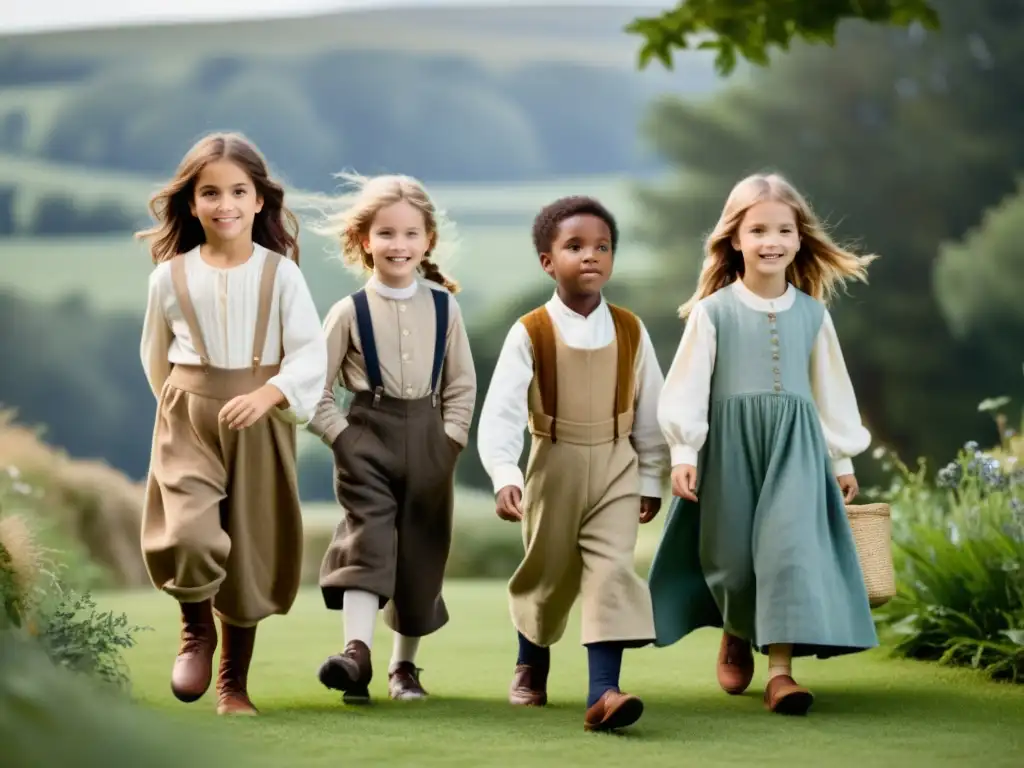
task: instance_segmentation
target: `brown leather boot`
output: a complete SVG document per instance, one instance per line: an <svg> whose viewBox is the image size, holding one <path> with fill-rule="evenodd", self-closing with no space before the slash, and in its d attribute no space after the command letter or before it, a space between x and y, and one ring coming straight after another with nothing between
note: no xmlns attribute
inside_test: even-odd
<svg viewBox="0 0 1024 768"><path fill-rule="evenodd" d="M549 670L545 668L540 668L524 664L518 664L515 668L513 679L509 691L509 702L514 705L521 706L545 706L547 702L546 684Z"/></svg>
<svg viewBox="0 0 1024 768"><path fill-rule="evenodd" d="M172 691L176 698L186 703L195 701L202 697L208 689L212 679L213 655L217 645L217 634L212 611L212 602L208 600L198 603L180 603L182 622L180 648L172 669L171 682Z"/></svg>
<svg viewBox="0 0 1024 768"><path fill-rule="evenodd" d="M368 686L372 679L372 664L370 648L361 640L352 640L346 646L342 654L330 656L321 666L318 673L319 680L326 688L343 691L343 701L352 704L367 704L370 700Z"/></svg>
<svg viewBox="0 0 1024 768"><path fill-rule="evenodd" d="M247 688L247 678L253 652L256 627L240 627L222 622L222 648L217 683L218 702L217 711L219 715L257 715L258 711L249 699Z"/></svg>
<svg viewBox="0 0 1024 768"><path fill-rule="evenodd" d="M718 682L724 691L731 695L738 695L743 693L751 683L754 672L754 659L750 642L723 631L718 657L717 670Z"/></svg>
<svg viewBox="0 0 1024 768"><path fill-rule="evenodd" d="M813 702L813 696L810 691L796 683L790 675L779 675L772 678L767 684L764 695L765 706L772 712L787 715L805 715Z"/></svg>

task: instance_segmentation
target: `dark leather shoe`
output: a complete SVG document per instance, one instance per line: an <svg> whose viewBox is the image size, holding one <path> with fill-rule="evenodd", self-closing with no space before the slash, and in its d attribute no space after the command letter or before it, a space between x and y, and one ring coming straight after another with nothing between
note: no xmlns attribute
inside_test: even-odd
<svg viewBox="0 0 1024 768"><path fill-rule="evenodd" d="M370 697L368 687L372 679L372 666L370 649L362 641L354 640L347 644L342 654L328 657L319 669L318 676L321 683L328 689L343 691L343 699L346 703L359 704L369 703Z"/></svg>
<svg viewBox="0 0 1024 768"><path fill-rule="evenodd" d="M644 707L642 702L638 697L615 690L607 690L597 702L586 711L584 727L588 731L609 731L624 728L634 724L641 717Z"/></svg>
<svg viewBox="0 0 1024 768"><path fill-rule="evenodd" d="M548 670L523 664L516 665L509 693L509 702L514 705L521 706L545 706L547 702L547 696L546 687Z"/></svg>
<svg viewBox="0 0 1024 768"><path fill-rule="evenodd" d="M796 683L792 677L787 675L779 675L771 679L767 684L764 695L764 701L766 708L775 713L789 715L805 715L813 702L813 696L810 691Z"/></svg>
<svg viewBox="0 0 1024 768"><path fill-rule="evenodd" d="M746 691L752 680L754 672L754 660L752 648L748 641L723 632L719 651L717 667L717 678L722 689L730 695L739 695Z"/></svg>
<svg viewBox="0 0 1024 768"><path fill-rule="evenodd" d="M411 662L404 661L398 663L389 673L388 685L389 697L394 700L417 700L426 698L428 694L422 686L419 679L420 670Z"/></svg>

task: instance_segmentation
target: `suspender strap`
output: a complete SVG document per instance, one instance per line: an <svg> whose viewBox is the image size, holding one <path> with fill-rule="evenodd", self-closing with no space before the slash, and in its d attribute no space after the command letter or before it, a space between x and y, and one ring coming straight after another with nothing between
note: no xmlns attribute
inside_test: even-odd
<svg viewBox="0 0 1024 768"><path fill-rule="evenodd" d="M209 366L209 358L195 311L189 293L185 268L185 254L178 254L171 259L171 272L172 282L178 304L189 331L193 345L200 358L202 366L205 372Z"/></svg>
<svg viewBox="0 0 1024 768"><path fill-rule="evenodd" d="M431 290L435 311L435 318L436 326L434 352L431 377L431 396L433 406L437 406L440 396L440 376L445 356L449 310L449 296L446 292Z"/></svg>
<svg viewBox="0 0 1024 768"><path fill-rule="evenodd" d="M277 270L282 257L277 253L268 251L262 268L261 275L259 298L252 356L252 362L254 373L260 365L266 341L269 326L274 287Z"/></svg>
<svg viewBox="0 0 1024 768"><path fill-rule="evenodd" d="M614 439L619 440L619 416L630 409L635 387L635 362L640 342L640 325L635 315L620 307L610 304L608 305L615 329L617 348L617 363L614 414Z"/></svg>
<svg viewBox="0 0 1024 768"><path fill-rule="evenodd" d="M356 317L366 372L374 396L373 401L374 405L379 403L384 390L378 354L376 347L368 301L365 289L361 289L352 295L356 313Z"/></svg>
<svg viewBox="0 0 1024 768"><path fill-rule="evenodd" d="M537 378L542 408L545 414L551 418L550 437L552 443L556 442L557 379L554 329L551 318L544 306L530 312L521 319L529 335L533 351L535 375Z"/></svg>

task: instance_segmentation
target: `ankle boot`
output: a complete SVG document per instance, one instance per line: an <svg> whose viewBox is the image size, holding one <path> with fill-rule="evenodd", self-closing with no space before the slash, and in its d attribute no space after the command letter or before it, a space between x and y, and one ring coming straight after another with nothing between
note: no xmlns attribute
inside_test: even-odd
<svg viewBox="0 0 1024 768"><path fill-rule="evenodd" d="M217 712L222 715L257 715L258 711L249 699L247 688L247 680L254 647L256 627L241 627L229 624L221 622L223 638L220 664L217 683L218 703Z"/></svg>
<svg viewBox="0 0 1024 768"><path fill-rule="evenodd" d="M217 634L212 611L212 602L208 600L197 603L180 603L182 625L180 647L172 669L171 682L172 693L182 702L194 702L204 695L211 683L213 655L217 645Z"/></svg>

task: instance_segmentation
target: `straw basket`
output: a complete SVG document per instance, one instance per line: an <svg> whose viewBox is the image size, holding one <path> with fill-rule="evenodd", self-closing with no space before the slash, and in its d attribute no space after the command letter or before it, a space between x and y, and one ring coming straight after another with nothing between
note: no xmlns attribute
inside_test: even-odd
<svg viewBox="0 0 1024 768"><path fill-rule="evenodd" d="M883 503L862 505L848 505L846 509L855 542L858 557L865 582L871 607L875 608L885 604L896 595L895 577L891 546L891 514L890 505Z"/></svg>

